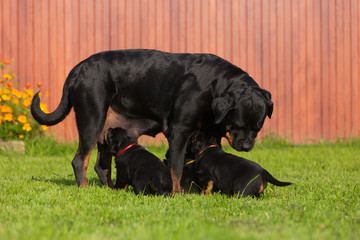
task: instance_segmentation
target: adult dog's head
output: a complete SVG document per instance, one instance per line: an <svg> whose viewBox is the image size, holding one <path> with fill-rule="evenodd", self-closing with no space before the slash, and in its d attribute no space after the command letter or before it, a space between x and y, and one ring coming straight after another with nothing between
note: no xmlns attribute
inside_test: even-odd
<svg viewBox="0 0 360 240"><path fill-rule="evenodd" d="M244 88L230 90L226 93L214 99L212 103L212 107L214 115L214 120L215 124L220 124L224 130L224 133L231 146L238 151L250 151L254 146L257 135L264 123L266 116L271 117L273 110L273 103L271 100L271 94L267 91L257 86L252 86Z"/></svg>

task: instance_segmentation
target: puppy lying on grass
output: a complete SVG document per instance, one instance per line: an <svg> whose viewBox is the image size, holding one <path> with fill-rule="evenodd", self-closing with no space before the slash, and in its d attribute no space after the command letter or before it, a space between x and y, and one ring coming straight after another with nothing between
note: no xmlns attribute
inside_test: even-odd
<svg viewBox="0 0 360 240"><path fill-rule="evenodd" d="M191 189L195 190L198 188L202 189L202 194L208 194L211 192L217 192L219 191L228 195L240 197L259 197L267 186L268 182L278 186L285 186L293 184L289 182L282 182L276 179L266 170L256 163L252 161L224 152L221 147L217 146L216 139L201 132L196 132L191 145L188 150L195 158L195 162L188 165L186 170L194 172L192 175L189 171L186 175L183 175L182 181L187 182L186 188L189 188L189 182L193 182ZM185 192L190 190L185 188Z"/></svg>
<svg viewBox="0 0 360 240"><path fill-rule="evenodd" d="M107 133L105 139L109 147L109 151L115 156L116 172L116 180L115 189L127 189L128 185L132 186L136 194L142 193L145 195L151 194L166 195L171 194L172 190L172 183L170 171L168 169L161 160L141 146L137 144L137 139L129 136L125 129L119 128L110 128Z"/></svg>

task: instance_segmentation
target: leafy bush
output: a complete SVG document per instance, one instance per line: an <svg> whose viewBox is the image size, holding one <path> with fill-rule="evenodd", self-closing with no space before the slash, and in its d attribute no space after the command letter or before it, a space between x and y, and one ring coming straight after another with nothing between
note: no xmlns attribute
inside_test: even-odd
<svg viewBox="0 0 360 240"><path fill-rule="evenodd" d="M17 76L10 71L10 61L0 60L0 69L1 73L0 78L0 139L4 140L25 139L31 138L42 135L47 130L47 126L42 126L35 121L32 117L29 109L34 93L34 91L28 82L25 89L21 90L13 86L15 85L14 80ZM48 112L46 103L41 102L41 108L44 112ZM41 83L39 83L37 87L41 88ZM45 96L49 96L49 92L46 92Z"/></svg>

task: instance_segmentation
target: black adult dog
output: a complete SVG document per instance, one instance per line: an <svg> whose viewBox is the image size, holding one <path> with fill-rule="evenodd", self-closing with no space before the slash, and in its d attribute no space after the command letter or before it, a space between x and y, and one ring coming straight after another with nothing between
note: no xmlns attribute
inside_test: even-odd
<svg viewBox="0 0 360 240"><path fill-rule="evenodd" d="M267 186L268 182L278 186L285 186L293 184L289 182L282 182L276 179L266 170L258 164L254 162L225 152L218 146L215 138L206 134L201 132L194 133L193 142L189 149L189 150L195 159L195 163L188 167L187 171L191 173L183 176L184 178L188 178L185 182L194 182L191 189L201 191L206 194L219 191L228 195L243 197L259 197Z"/></svg>
<svg viewBox="0 0 360 240"><path fill-rule="evenodd" d="M270 93L260 88L256 82L244 71L227 61L217 56L209 54L177 54L151 50L132 50L106 51L91 56L74 67L70 72L64 84L62 97L59 105L54 112L47 114L41 111L39 93L35 94L32 101L31 110L32 116L42 125L54 125L62 121L68 114L73 106L79 135L79 146L72 163L78 186L87 186L86 173L91 152L96 143L98 144L98 158L95 169L102 183L112 185L110 176L111 172L111 154L107 152L103 142L105 131L110 127L120 127L126 129L131 135L136 137L145 134L153 136L160 132L164 133L169 143L169 160L173 184L173 193L179 193L187 141L193 132L198 129L212 134L220 142L221 137L226 136L232 147L239 151L250 151L254 145L255 138L262 127L266 116L271 117L273 106Z"/></svg>
<svg viewBox="0 0 360 240"><path fill-rule="evenodd" d="M115 156L116 172L116 180L115 189L126 189L129 184L133 187L136 194L142 193L145 195L151 194L168 195L172 193L172 185L171 176L169 170L161 160L141 146L137 144L137 138L129 136L125 130L121 128L110 128L107 133L105 138L109 148L109 152Z"/></svg>

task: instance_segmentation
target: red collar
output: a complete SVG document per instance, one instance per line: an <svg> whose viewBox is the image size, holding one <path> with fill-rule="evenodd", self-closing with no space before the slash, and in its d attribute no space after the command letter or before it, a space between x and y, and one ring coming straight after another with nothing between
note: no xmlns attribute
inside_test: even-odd
<svg viewBox="0 0 360 240"><path fill-rule="evenodd" d="M133 143L131 144L122 150L118 153L116 154L116 158L117 157L127 150L137 144L135 143Z"/></svg>

